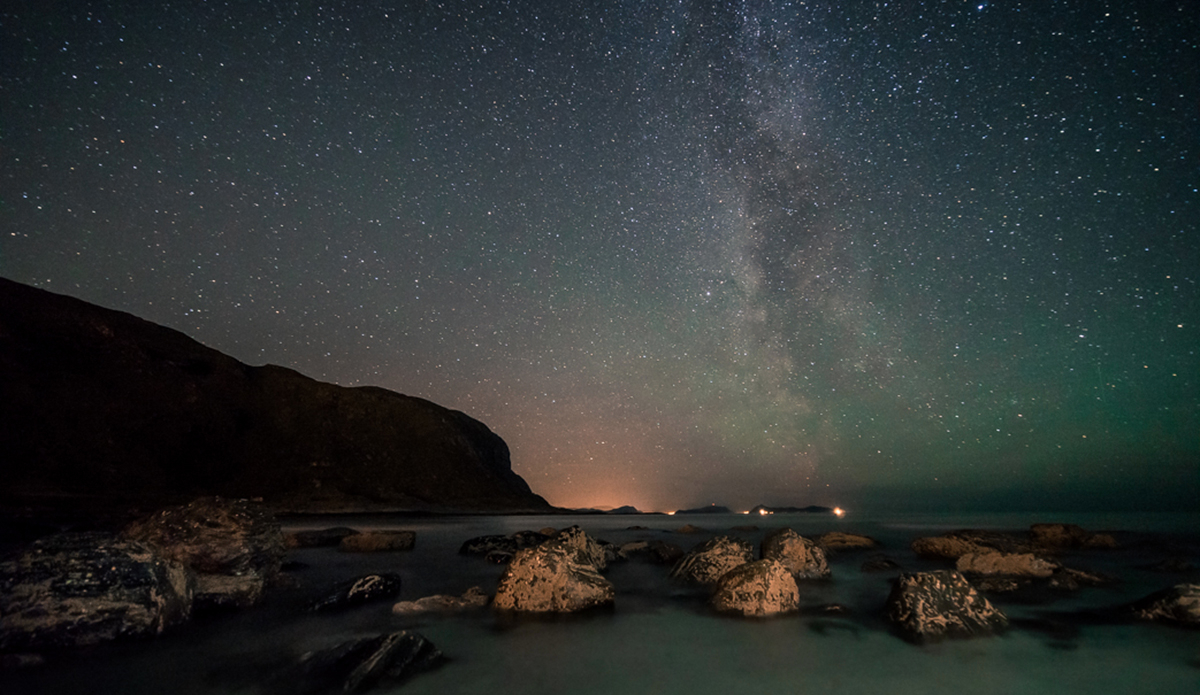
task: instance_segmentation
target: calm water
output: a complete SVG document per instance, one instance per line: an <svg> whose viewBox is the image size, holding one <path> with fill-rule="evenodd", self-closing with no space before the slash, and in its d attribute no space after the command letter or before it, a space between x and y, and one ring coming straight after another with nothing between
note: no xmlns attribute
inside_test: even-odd
<svg viewBox="0 0 1200 695"><path fill-rule="evenodd" d="M296 587L275 592L265 605L243 613L205 618L154 641L108 646L53 659L45 668L0 674L0 692L25 693L262 693L271 675L299 654L347 639L401 629L416 629L451 658L440 670L418 676L398 690L408 694L725 693L752 688L773 692L870 693L1200 693L1200 632L1146 624L1117 624L1076 619L1080 612L1118 605L1177 582L1200 581L1200 574L1160 574L1137 567L1176 555L1198 565L1200 515L1016 515L855 517L841 519L812 515L739 516L487 517L420 520L365 517L289 521L287 528L317 528L336 525L417 530L417 549L405 553L354 555L331 549L298 550L289 558L308 565L294 572ZM788 526L807 536L831 530L865 533L885 544L879 552L912 570L938 567L916 559L907 548L911 539L956 528L1024 529L1035 521L1071 521L1091 530L1121 530L1122 550L1065 555L1064 564L1114 575L1123 581L1114 587L1084 589L1048 603L1020 604L994 599L1012 619L1050 619L1054 629L1016 628L999 637L914 646L890 634L879 617L892 574L864 574L858 567L877 551L840 553L831 557L832 581L802 585L803 604L841 603L851 610L845 617L792 617L755 621L717 616L706 610L702 597L669 585L666 568L637 560L611 567L607 574L619 592L612 612L560 619L501 621L487 610L448 617L401 618L390 614L390 602L334 615L310 615L302 607L335 582L370 572L400 572L405 582L401 598L412 599L435 593L460 593L474 584L492 590L502 569L456 552L462 541L477 535L580 524L590 535L618 543L657 538L688 548L708 537L671 533L686 523L758 542L770 529ZM1166 533L1165 541L1146 539L1147 532ZM758 530L730 531L750 523Z"/></svg>

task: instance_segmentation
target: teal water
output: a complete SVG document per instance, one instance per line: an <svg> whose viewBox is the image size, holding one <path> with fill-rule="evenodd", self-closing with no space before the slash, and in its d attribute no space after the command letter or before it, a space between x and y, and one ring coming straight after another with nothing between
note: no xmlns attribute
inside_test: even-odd
<svg viewBox="0 0 1200 695"><path fill-rule="evenodd" d="M290 528L336 526L416 529L418 546L412 552L354 556L326 548L296 551L291 558L308 566L294 572L295 587L278 590L264 606L239 614L207 617L154 641L110 646L53 658L46 667L0 674L0 691L7 693L260 693L282 667L303 652L386 631L412 629L423 633L449 657L448 663L399 687L375 692L524 694L557 693L724 693L746 690L793 693L1200 693L1200 631L1146 624L1081 620L1080 615L1128 602L1160 588L1184 581L1200 581L1200 575L1155 573L1139 567L1175 555L1198 565L1199 514L1083 515L1026 514L871 516L852 513L843 519L806 514L749 518L742 515L530 517L479 517L417 520L368 517L291 520ZM877 551L839 553L831 558L832 580L802 586L803 604L839 603L850 609L845 616L741 620L711 614L699 596L672 586L666 581L667 567L636 561L615 565L606 573L618 589L616 605L611 612L549 620L502 621L487 610L454 616L396 617L387 603L333 615L307 615L302 606L335 582L369 572L398 571L404 579L403 599L462 591L475 584L491 590L503 569L456 553L461 542L476 535L579 524L591 535L618 543L655 537L688 548L707 537L672 533L686 523L757 542L771 529L788 525L806 536L832 530L866 533L885 544ZM1085 589L1042 603L997 603L1012 618L1041 621L1054 629L1019 627L997 637L915 646L892 635L879 617L892 574L862 573L862 560L878 552L913 570L938 567L916 559L906 547L913 538L956 528L1023 529L1040 520L1078 523L1091 531L1118 530L1124 547L1117 551L1067 554L1063 564L1117 576L1119 585ZM753 523L757 530L729 530Z"/></svg>

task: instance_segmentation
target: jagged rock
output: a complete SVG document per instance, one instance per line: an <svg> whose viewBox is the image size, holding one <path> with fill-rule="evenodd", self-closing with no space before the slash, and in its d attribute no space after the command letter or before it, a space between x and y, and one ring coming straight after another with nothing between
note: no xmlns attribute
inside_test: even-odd
<svg viewBox="0 0 1200 695"><path fill-rule="evenodd" d="M862 572L881 572L894 571L902 568L899 564L887 557L880 556L870 558L863 562L860 568Z"/></svg>
<svg viewBox="0 0 1200 695"><path fill-rule="evenodd" d="M320 611L345 608L371 602L396 598L401 589L402 581L398 574L390 573L366 575L343 583L334 588L328 595L314 602L311 606L311 610Z"/></svg>
<svg viewBox="0 0 1200 695"><path fill-rule="evenodd" d="M95 644L119 638L156 635L190 617L195 582L188 568L176 561L165 558L143 543L105 533L58 534L37 541L20 554L0 564L0 651Z"/></svg>
<svg viewBox="0 0 1200 695"><path fill-rule="evenodd" d="M304 548L337 546L344 538L360 533L356 529L345 527L335 527L326 529L294 531L284 533L284 541L286 546L290 548Z"/></svg>
<svg viewBox="0 0 1200 695"><path fill-rule="evenodd" d="M462 596L438 595L427 596L414 601L405 601L397 602L393 607L393 613L400 615L410 615L434 612L448 613L485 607L489 600L488 594L480 587L470 587Z"/></svg>
<svg viewBox="0 0 1200 695"><path fill-rule="evenodd" d="M762 540L761 555L763 559L778 559L796 579L815 579L829 577L831 573L823 550L812 541L798 534L790 528L782 528L770 533Z"/></svg>
<svg viewBox="0 0 1200 695"><path fill-rule="evenodd" d="M615 591L613 585L601 575L594 565L581 562L578 550L567 543L551 541L539 546L518 551L508 565L498 584L493 607L499 610L542 613L576 612L614 603Z"/></svg>
<svg viewBox="0 0 1200 695"><path fill-rule="evenodd" d="M799 591L791 570L777 559L769 558L740 565L724 574L718 582L710 603L717 611L738 613L750 617L767 617L797 611L799 603Z"/></svg>
<svg viewBox="0 0 1200 695"><path fill-rule="evenodd" d="M1006 616L976 591L960 573L953 570L902 574L896 579L886 604L886 616L906 638L919 641L949 636L970 636L990 634L1009 625Z"/></svg>
<svg viewBox="0 0 1200 695"><path fill-rule="evenodd" d="M376 686L396 685L419 673L437 667L445 659L440 651L423 636L414 632L402 631L369 638L348 641L332 648L305 654L296 669L277 684L276 692L309 695L328 692L363 693Z"/></svg>
<svg viewBox="0 0 1200 695"><path fill-rule="evenodd" d="M369 531L346 536L339 542L339 549L348 552L372 552L412 550L415 545L415 531Z"/></svg>
<svg viewBox="0 0 1200 695"><path fill-rule="evenodd" d="M537 546L549 540L551 536L535 531L520 531L509 535L490 535L477 537L469 539L460 546L459 553L467 555L479 555L486 556L494 552L504 553L510 556L522 549Z"/></svg>
<svg viewBox="0 0 1200 695"><path fill-rule="evenodd" d="M589 537L579 526L572 526L559 532L549 541L558 545L573 553L572 559L579 564L590 565L602 572L606 568L611 554L604 548L606 544Z"/></svg>
<svg viewBox="0 0 1200 695"><path fill-rule="evenodd" d="M549 511L551 507L512 470L507 444L480 421L427 401L375 387L350 388L319 382L277 365L253 367L206 347L179 332L118 312L0 278L0 383L4 384L0 408L0 502L17 507L35 505L68 513L162 507L194 495L261 498L277 508L316 511L411 509L493 511Z"/></svg>
<svg viewBox="0 0 1200 695"><path fill-rule="evenodd" d="M122 536L146 543L162 555L190 567L196 574L195 602L198 606L217 607L231 606L244 607L259 602L265 585L278 575L285 550L279 525L271 514L260 505L244 500L230 500L208 496L183 506L165 509L126 527Z"/></svg>
<svg viewBox="0 0 1200 695"><path fill-rule="evenodd" d="M1002 553L993 551L969 553L961 556L956 561L956 569L965 574L992 576L1027 577L1048 578L1061 567L1057 563L1039 558L1031 553L1017 554Z"/></svg>
<svg viewBox="0 0 1200 695"><path fill-rule="evenodd" d="M673 580L700 585L714 585L726 572L753 560L753 550L751 545L745 541L725 536L719 536L699 545L678 561L672 569L670 575Z"/></svg>
<svg viewBox="0 0 1200 695"><path fill-rule="evenodd" d="M826 551L853 550L869 549L880 545L877 541L867 536L836 531L822 534L814 539L815 543Z"/></svg>
<svg viewBox="0 0 1200 695"><path fill-rule="evenodd" d="M1129 608L1136 617L1143 619L1195 627L1200 627L1200 584L1186 583L1176 585L1149 595L1133 603Z"/></svg>

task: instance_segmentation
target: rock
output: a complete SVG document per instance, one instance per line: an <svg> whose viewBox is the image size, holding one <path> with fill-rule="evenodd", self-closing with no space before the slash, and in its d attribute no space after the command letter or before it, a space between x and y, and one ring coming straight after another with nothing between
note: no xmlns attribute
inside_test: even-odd
<svg viewBox="0 0 1200 695"><path fill-rule="evenodd" d="M505 565L512 561L513 553L498 550L494 550L487 553L484 560L490 564Z"/></svg>
<svg viewBox="0 0 1200 695"><path fill-rule="evenodd" d="M880 556L870 558L863 562L860 569L863 572L882 572L893 571L901 569L899 564L887 557Z"/></svg>
<svg viewBox="0 0 1200 695"><path fill-rule="evenodd" d="M678 561L672 569L670 575L672 579L680 582L703 585L714 585L727 572L754 559L752 545L744 541L725 536L719 536L701 544Z"/></svg>
<svg viewBox="0 0 1200 695"><path fill-rule="evenodd" d="M650 541L637 541L624 544L620 547L621 553L627 557L637 555L645 556L657 564L673 564L686 554L681 547L658 540Z"/></svg>
<svg viewBox="0 0 1200 695"><path fill-rule="evenodd" d="M549 541L564 548L573 553L572 560L580 564L590 565L601 571L606 569L610 555L601 542L591 538L578 526L572 526L561 531Z"/></svg>
<svg viewBox="0 0 1200 695"><path fill-rule="evenodd" d="M559 531L551 527L544 527L538 531L539 533L547 537L553 537L557 535Z"/></svg>
<svg viewBox="0 0 1200 695"><path fill-rule="evenodd" d="M194 591L193 576L183 564L159 555L148 544L103 533L92 533L54 535L34 542L29 548L0 565L0 651L90 645L119 638L154 636L190 617Z"/></svg>
<svg viewBox="0 0 1200 695"><path fill-rule="evenodd" d="M488 603L490 596L480 587L471 587L462 596L436 595L421 598L415 601L407 601L397 602L393 607L393 613L400 615L410 615L433 612L442 613L456 612L485 607Z"/></svg>
<svg viewBox="0 0 1200 695"><path fill-rule="evenodd" d="M372 552L412 550L415 545L415 531L368 531L346 536L339 542L339 549L348 552Z"/></svg>
<svg viewBox="0 0 1200 695"><path fill-rule="evenodd" d="M288 532L284 534L285 545L290 548L304 548L337 546L345 537L358 534L357 530L346 527L335 527L319 530L308 530Z"/></svg>
<svg viewBox="0 0 1200 695"><path fill-rule="evenodd" d="M1101 574L1064 567L1060 567L1055 572L1048 583L1049 588L1065 591L1075 591L1085 586L1106 586L1115 583L1115 579Z"/></svg>
<svg viewBox="0 0 1200 695"><path fill-rule="evenodd" d="M376 601L393 599L400 593L402 583L400 575L392 573L366 575L343 583L334 588L330 593L312 604L309 610L318 611L346 608Z"/></svg>
<svg viewBox="0 0 1200 695"><path fill-rule="evenodd" d="M910 547L918 556L928 559L943 559L956 560L965 554L976 553L987 550L969 541L957 538L956 537L925 537L914 540Z"/></svg>
<svg viewBox="0 0 1200 695"><path fill-rule="evenodd" d="M797 611L799 603L799 591L791 570L777 559L769 558L740 565L724 574L718 582L710 603L717 611L738 613L748 617L768 617Z"/></svg>
<svg viewBox="0 0 1200 695"><path fill-rule="evenodd" d="M486 556L493 552L499 552L511 555L524 548L535 547L549 540L551 536L535 531L520 531L509 535L494 535L482 536L469 539L461 545L458 553L468 555L479 555Z"/></svg>
<svg viewBox="0 0 1200 695"><path fill-rule="evenodd" d="M576 549L566 544L551 541L539 546L518 551L508 565L498 584L493 606L497 610L540 613L570 613L613 604L615 596L614 586L601 576L594 565L578 562L580 555Z"/></svg>
<svg viewBox="0 0 1200 695"><path fill-rule="evenodd" d="M1119 547L1119 544L1115 537L1110 534L1102 533L1096 533L1090 535L1083 543L1082 547L1085 549L1114 549Z"/></svg>
<svg viewBox="0 0 1200 695"><path fill-rule="evenodd" d="M1029 579L1019 580L1008 577L985 577L972 578L972 584L976 589L987 593L1000 594L1004 594L1016 592L1023 589L1031 583Z"/></svg>
<svg viewBox="0 0 1200 695"><path fill-rule="evenodd" d="M1027 577L1048 578L1061 567L1057 563L1042 559L1030 553L1018 554L1011 554L992 551L969 553L959 557L956 563L956 569L965 574L992 576Z"/></svg>
<svg viewBox="0 0 1200 695"><path fill-rule="evenodd" d="M1136 617L1143 619L1195 627L1200 626L1200 584L1186 583L1176 585L1149 595L1131 604L1129 608Z"/></svg>
<svg viewBox="0 0 1200 695"><path fill-rule="evenodd" d="M1029 533L1030 541L1035 547L1050 550L1073 549L1081 548L1088 549L1109 549L1119 547L1116 540L1111 534L1094 534L1074 524L1048 523L1032 524Z"/></svg>
<svg viewBox="0 0 1200 695"><path fill-rule="evenodd" d="M685 524L685 525L674 530L675 533L684 534L698 534L708 532L704 529L690 524Z"/></svg>
<svg viewBox="0 0 1200 695"><path fill-rule="evenodd" d="M304 654L297 669L276 689L281 693L298 693L305 695L328 692L353 693L365 692L376 686L394 686L421 672L437 667L445 659L440 651L423 636L414 632L402 631L369 638L347 641L333 648Z"/></svg>
<svg viewBox="0 0 1200 695"><path fill-rule="evenodd" d="M0 381L4 386L0 407L0 502L15 508L33 505L74 513L82 509L155 509L197 495L260 498L275 507L298 511L424 510L549 511L552 507L512 470L508 445L484 424L459 411L377 387L350 388L316 381L278 365L250 366L202 345L178 331L71 298L0 278Z"/></svg>
<svg viewBox="0 0 1200 695"><path fill-rule="evenodd" d="M1171 557L1156 563L1140 566L1141 569L1162 573L1186 573L1195 570L1196 566L1183 557Z"/></svg>
<svg viewBox="0 0 1200 695"><path fill-rule="evenodd" d="M823 550L812 541L801 536L789 528L782 528L768 534L762 542L761 549L762 559L778 559L796 579L815 579L829 577L831 573Z"/></svg>
<svg viewBox="0 0 1200 695"><path fill-rule="evenodd" d="M817 545L826 551L853 550L870 549L879 545L877 541L867 536L835 531L819 535L814 540Z"/></svg>
<svg viewBox="0 0 1200 695"><path fill-rule="evenodd" d="M886 616L907 639L921 641L948 636L966 636L987 635L1004 628L1009 624L1006 616L992 605L972 587L960 573L952 570L901 574L895 581L886 603Z"/></svg>
<svg viewBox="0 0 1200 695"><path fill-rule="evenodd" d="M195 602L198 606L215 607L231 606L244 607L259 602L265 585L278 575L285 550L279 525L262 506L248 501L209 497L199 499L187 505L165 509L126 527L122 536L146 543L162 555L190 567L197 575Z"/></svg>

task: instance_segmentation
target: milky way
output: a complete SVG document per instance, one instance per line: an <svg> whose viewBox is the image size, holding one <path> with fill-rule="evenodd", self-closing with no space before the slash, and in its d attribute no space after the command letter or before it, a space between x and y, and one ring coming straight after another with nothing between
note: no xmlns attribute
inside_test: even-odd
<svg viewBox="0 0 1200 695"><path fill-rule="evenodd" d="M668 509L699 504L837 504L862 507L1149 507L1193 505L1200 488L1199 292L1200 23L1186 3L545 2L408 2L393 3L75 4L31 3L1 12L0 275L165 323L250 364L277 363L343 385L379 385L464 410L509 441L515 469L554 504Z"/></svg>

